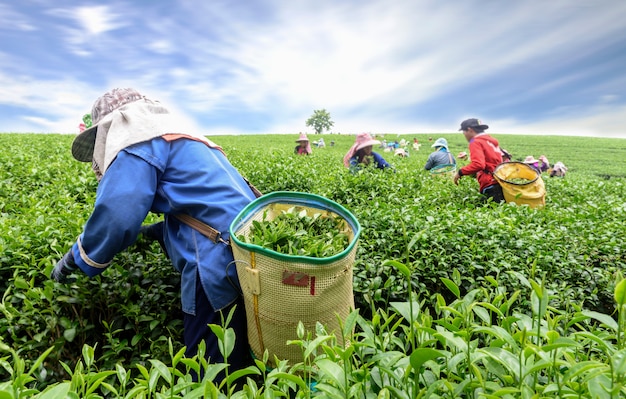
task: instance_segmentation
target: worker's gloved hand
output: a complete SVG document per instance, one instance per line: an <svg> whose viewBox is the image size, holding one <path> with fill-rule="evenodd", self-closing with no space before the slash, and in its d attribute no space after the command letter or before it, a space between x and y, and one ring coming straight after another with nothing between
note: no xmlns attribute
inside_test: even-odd
<svg viewBox="0 0 626 399"><path fill-rule="evenodd" d="M60 283L66 283L71 282L75 279L70 279L68 276L78 269L75 263L71 250L70 249L57 263L53 269L49 277Z"/></svg>
<svg viewBox="0 0 626 399"><path fill-rule="evenodd" d="M139 232L147 239L151 241L156 241L162 242L163 238L163 222L153 223L155 224L146 225L142 225Z"/></svg>
<svg viewBox="0 0 626 399"><path fill-rule="evenodd" d="M164 224L162 221L153 224L141 226L140 230L140 234L146 239L150 241L158 241L163 252L169 257L165 246L163 228L164 230Z"/></svg>

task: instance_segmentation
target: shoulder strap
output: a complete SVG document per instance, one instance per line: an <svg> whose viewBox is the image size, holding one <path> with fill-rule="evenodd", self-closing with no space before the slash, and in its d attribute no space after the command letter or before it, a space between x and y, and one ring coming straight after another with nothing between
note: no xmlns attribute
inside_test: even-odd
<svg viewBox="0 0 626 399"><path fill-rule="evenodd" d="M254 194L256 198L258 198L262 196L263 194L246 178L242 176L244 180L247 184L251 190Z"/></svg>
<svg viewBox="0 0 626 399"><path fill-rule="evenodd" d="M174 214L173 216L198 231L205 236L215 243L220 242L230 246L230 242L224 240L221 236L221 232L207 224L191 216L186 214ZM262 197L262 193L244 177L242 177L254 194L256 198Z"/></svg>
<svg viewBox="0 0 626 399"><path fill-rule="evenodd" d="M215 243L220 242L230 246L230 243L221 237L221 232L215 229L209 225L189 215L185 214L176 214L172 215L184 223L195 229Z"/></svg>

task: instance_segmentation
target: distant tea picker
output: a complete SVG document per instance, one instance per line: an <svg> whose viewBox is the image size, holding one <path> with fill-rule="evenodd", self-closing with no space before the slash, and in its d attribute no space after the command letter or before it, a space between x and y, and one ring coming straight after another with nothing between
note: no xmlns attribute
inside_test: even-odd
<svg viewBox="0 0 626 399"><path fill-rule="evenodd" d="M561 161L555 163L549 175L551 177L565 177L565 175L568 169Z"/></svg>
<svg viewBox="0 0 626 399"><path fill-rule="evenodd" d="M92 118L90 113L86 114L82 117L83 122L79 124L79 132L81 133L87 129L91 128L92 124Z"/></svg>
<svg viewBox="0 0 626 399"><path fill-rule="evenodd" d="M456 161L448 149L448 141L444 138L438 138L435 143L430 146L435 149L429 156L425 165L425 170L435 170L448 167L451 168L451 171L454 171L456 167Z"/></svg>
<svg viewBox="0 0 626 399"><path fill-rule="evenodd" d="M310 143L306 133L299 133L299 138L295 141L299 144L295 147L294 153L298 155L310 155L312 152Z"/></svg>
<svg viewBox="0 0 626 399"><path fill-rule="evenodd" d="M391 167L380 154L372 151L373 145L378 145L382 143L378 140L374 139L369 133L359 133L357 136L354 144L345 155L343 159L344 166L354 172L364 166L372 164L379 169L385 169Z"/></svg>
<svg viewBox="0 0 626 399"><path fill-rule="evenodd" d="M460 129L469 144L470 160L469 164L457 170L453 180L457 185L462 176L474 175L479 185L479 191L488 199L498 202L504 201L504 196L502 188L493 175L493 171L502 161L502 154L500 150L498 141L485 132L490 127L477 119L473 118L462 121Z"/></svg>

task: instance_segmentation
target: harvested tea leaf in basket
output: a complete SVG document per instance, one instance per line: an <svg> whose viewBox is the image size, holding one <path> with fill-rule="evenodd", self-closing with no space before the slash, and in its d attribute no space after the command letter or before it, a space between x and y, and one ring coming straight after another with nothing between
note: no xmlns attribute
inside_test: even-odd
<svg viewBox="0 0 626 399"><path fill-rule="evenodd" d="M345 231L345 221L340 217L318 213L309 216L306 210L298 211L295 206L281 213L271 220L267 220L265 213L262 221L253 221L248 235L241 234L236 237L243 242L260 246L283 254L321 258L334 256L345 250L349 244L349 238Z"/></svg>
<svg viewBox="0 0 626 399"><path fill-rule="evenodd" d="M527 184L532 182L534 180L530 180L525 178L518 177L517 177L506 180L508 181L508 182L520 185L521 184Z"/></svg>

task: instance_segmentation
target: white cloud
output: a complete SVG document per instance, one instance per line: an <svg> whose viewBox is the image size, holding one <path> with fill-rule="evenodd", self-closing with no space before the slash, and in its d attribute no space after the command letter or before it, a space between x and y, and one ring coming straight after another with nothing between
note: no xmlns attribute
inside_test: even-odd
<svg viewBox="0 0 626 399"><path fill-rule="evenodd" d="M79 124L83 115L91 111L91 106L97 98L113 87L135 87L143 94L162 102L178 120L181 131L195 131L202 132L196 121L170 99L168 93L144 89L127 81L120 80L105 89L97 90L73 79L67 79L63 81L39 81L24 79L15 80L7 76L0 75L0 105L5 104L14 107L24 107L24 111L19 112L10 120L3 122L2 131L50 132L59 133L77 133ZM25 126L32 126L25 130Z"/></svg>
<svg viewBox="0 0 626 399"><path fill-rule="evenodd" d="M0 4L0 30L15 30L28 32L37 30L36 24L26 15L18 11L13 7L7 4Z"/></svg>
<svg viewBox="0 0 626 399"><path fill-rule="evenodd" d="M198 44L188 54L201 64L203 59L216 56L231 63L230 72L234 77L218 88L211 84L211 90L196 90L195 97L202 102L202 92L206 93L206 102L212 104L224 98L237 98L245 106L255 110L263 110L277 102L294 111L320 107L349 109L355 108L380 110L412 104L443 94L447 90L511 68L540 64L550 57L552 66L560 57L562 66L583 57L587 52L576 52L580 46L584 48L592 41L614 32L621 23L612 10L600 10L580 18L573 18L580 10L562 1L548 3L529 2L514 6L504 5L492 9L493 14L484 14L475 9L473 2L450 5L428 2L399 2L395 8L381 2L365 2L356 7L346 7L338 3L313 4L298 2L277 5L269 26L262 21L234 18L225 10L206 5L222 24L215 28L223 41L206 45L200 40L190 40ZM586 72L578 72L536 88L537 92L571 84L585 77ZM205 68L206 75L214 73L216 67L210 65ZM466 17L477 13L482 19L471 21ZM571 41L571 35L586 32L581 37ZM198 13L203 15L208 10L200 8Z"/></svg>
<svg viewBox="0 0 626 399"><path fill-rule="evenodd" d="M167 40L157 40L148 44L147 47L151 50L157 53L162 54L167 54L171 53L175 49L174 48L171 42Z"/></svg>
<svg viewBox="0 0 626 399"><path fill-rule="evenodd" d="M98 35L108 31L117 29L126 24L125 22L122 22L122 15L113 12L110 6L81 6L70 11L79 25L90 35Z"/></svg>
<svg viewBox="0 0 626 399"><path fill-rule="evenodd" d="M122 9L118 7L116 12L113 11L111 6L100 5L98 6L82 6L70 8L57 7L59 8L44 9L44 14L53 17L58 23L52 27L59 30L63 34L60 39L64 40L70 51L75 55L81 57L88 57L99 52L103 47L113 45L117 42L114 40L107 40L105 34L109 33L128 25L129 23L126 19ZM110 53L114 49L109 49L106 53Z"/></svg>
<svg viewBox="0 0 626 399"><path fill-rule="evenodd" d="M260 116L257 131L274 132L306 131L304 122L314 109L326 108L337 122L332 131L356 133L362 131L404 133L434 131L454 131L460 120L454 114L469 111L486 119L490 116L476 105L476 95L462 94L468 85L485 85L500 111L491 118L495 128L528 133L529 129L614 134L625 124L622 92L626 84L625 75L614 73L616 59L596 60L599 54L624 39L626 32L622 17L626 12L626 2L614 2L603 8L598 1L580 0L530 1L510 3L464 0L451 4L435 0L385 2L374 0L351 3L331 1L271 1L240 4L229 2L176 2L166 8L159 4L116 4L43 9L52 39L59 28L70 52L50 48L40 49L59 69L40 61L36 48L27 55L15 55L0 44L0 52L8 55L0 61L1 104L33 109L21 112L23 120L41 126L74 128L75 122L101 93L113 87L134 87L177 107L191 129L208 118L223 121L219 114L242 115L227 126L207 127L212 131L244 132ZM551 105L543 110L547 120L525 121L516 108L528 115L546 96ZM433 109L426 122L406 116L410 109ZM24 27L33 22L18 7L0 6L0 10L23 16ZM58 98L61 105L49 105L50 113L42 117L40 111L45 99ZM507 77L525 89L512 94ZM25 67L15 75L15 65L39 64L38 70ZM558 98L560 93L577 93L576 101ZM63 58L67 58L67 70L62 69Z"/></svg>
<svg viewBox="0 0 626 399"><path fill-rule="evenodd" d="M615 94L605 94L600 97L599 102L604 104L608 104L616 101L620 99L620 96L619 96Z"/></svg>
<svg viewBox="0 0 626 399"><path fill-rule="evenodd" d="M618 138L626 138L626 106L613 107L596 106L587 113L579 116L573 115L567 118L559 117L538 122L534 121L514 120L496 120L492 122L493 130L499 132L517 134L534 134L557 135L609 137Z"/></svg>

